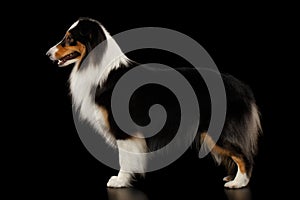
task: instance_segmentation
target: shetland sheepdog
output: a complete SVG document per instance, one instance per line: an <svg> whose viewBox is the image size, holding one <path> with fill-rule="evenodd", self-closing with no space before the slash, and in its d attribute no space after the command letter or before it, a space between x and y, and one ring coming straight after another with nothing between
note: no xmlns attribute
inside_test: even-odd
<svg viewBox="0 0 300 200"><path fill-rule="evenodd" d="M136 62L128 58L102 24L96 20L89 18L80 18L72 24L60 42L49 49L46 55L60 67L73 66L69 81L71 95L74 106L79 112L82 119L90 123L109 144L119 149L124 149L136 153L145 153L156 150L167 144L174 136L179 125L181 116L178 100L174 99L174 94L167 89L156 84L149 84L138 89L132 96L129 107L132 120L141 126L147 125L150 121L148 110L154 104L161 104L167 112L167 118L164 126L156 135L149 137L140 137L144 134L138 130L134 130L129 134L120 129L113 116L111 105L112 93L117 82L130 70L139 66ZM247 186L250 180L258 147L258 139L261 131L260 114L252 91L249 86L229 74L222 74L227 100L226 117L221 135L216 142L207 131L211 113L209 95L205 84L196 70L183 68L176 68L190 83L199 101L201 116L196 135L193 141L196 146L207 145L210 150L210 154L215 159L217 164L223 164L229 173L223 179L227 188L241 188ZM127 156L119 153L120 170L117 176L113 176L108 180L107 187L130 187L136 176L135 169L139 169L140 174L146 173L146 165L149 160ZM87 57L95 47L106 40L107 42L101 54ZM115 58L112 63L112 55L122 55ZM160 74L167 73L161 70ZM140 135L135 138L134 134Z"/></svg>

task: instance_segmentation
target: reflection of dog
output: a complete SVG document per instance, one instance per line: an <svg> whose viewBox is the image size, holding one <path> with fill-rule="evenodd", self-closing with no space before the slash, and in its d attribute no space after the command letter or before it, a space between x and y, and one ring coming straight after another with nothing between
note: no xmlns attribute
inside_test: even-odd
<svg viewBox="0 0 300 200"><path fill-rule="evenodd" d="M146 85L138 89L132 96L129 107L132 119L139 125L144 126L151 122L148 114L149 108L154 104L162 104L167 112L167 120L163 128L157 135L150 137L133 137L134 133L126 134L118 127L112 115L111 104L111 96L114 86L121 76L134 67L134 63L125 56L119 47L102 25L95 20L87 18L81 18L69 28L61 41L50 49L47 53L51 60L56 61L60 67L74 64L70 79L70 88L74 105L80 112L82 118L88 121L111 145L136 153L144 153L161 147L169 142L175 134L180 122L180 108L178 109L178 100L174 100L174 94L164 87L153 84ZM209 97L205 85L196 70L178 70L189 80L199 100L201 118L195 143L206 145L211 149L211 154L218 164L223 163L228 170L229 175L224 178L226 188L240 188L246 186L250 179L254 162L254 157L257 151L257 140L261 128L258 110L252 92L246 85L229 75L222 75L227 95L227 113L223 131L218 141L214 141L207 131L210 118L210 112ZM143 157L133 158L119 153L120 170L118 176L112 176L106 185L110 187L126 187L131 186L135 172L145 171L146 161ZM100 56L92 55L94 47L109 38ZM139 131L135 129L135 134L142 135ZM94 89L96 89L96 96L92 95Z"/></svg>

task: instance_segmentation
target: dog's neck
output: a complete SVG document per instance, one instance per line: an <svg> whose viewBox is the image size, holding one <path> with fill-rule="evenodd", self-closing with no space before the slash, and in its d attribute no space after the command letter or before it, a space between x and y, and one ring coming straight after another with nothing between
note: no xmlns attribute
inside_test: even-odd
<svg viewBox="0 0 300 200"><path fill-rule="evenodd" d="M91 110L86 106L94 105L94 96L93 91L97 86L101 87L106 80L109 74L113 69L117 69L121 66L127 66L130 61L122 51L116 42L104 28L103 29L107 38L106 42L99 45L90 52L82 63L77 63L74 67L70 76L70 90L75 108L86 107L83 109L87 111ZM106 44L104 49L102 44ZM86 116L82 116L85 118Z"/></svg>

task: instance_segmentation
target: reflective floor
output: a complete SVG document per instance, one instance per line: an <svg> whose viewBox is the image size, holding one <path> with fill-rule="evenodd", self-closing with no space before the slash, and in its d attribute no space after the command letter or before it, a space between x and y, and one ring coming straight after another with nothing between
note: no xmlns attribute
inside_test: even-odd
<svg viewBox="0 0 300 200"><path fill-rule="evenodd" d="M281 189L275 189L267 185L268 188L263 187L259 188L249 186L244 188L238 189L227 189L219 187L219 189L216 184L216 188L208 188L202 187L196 188L195 186L190 188L186 187L168 188L153 189L149 188L144 190L135 188L127 188L119 189L107 188L107 200L148 200L171 199L183 199L188 200L192 199L215 200L252 200L273 199L279 197L285 196L284 199L288 199L288 193L284 194L281 193Z"/></svg>
<svg viewBox="0 0 300 200"><path fill-rule="evenodd" d="M215 199L216 196L201 196L201 191L184 191L185 192L189 192L189 194L184 196L183 191L179 192L181 193L176 193L176 191L173 192L168 194L159 194L153 195L157 197L155 198L150 198L148 194L140 190L132 188L128 188L118 189L108 188L107 191L108 200L140 200L161 199L178 199L189 197L186 199ZM240 189L236 190L224 189L224 193L219 195L218 199L239 200L251 200L253 199L251 195L251 189L247 187Z"/></svg>
<svg viewBox="0 0 300 200"><path fill-rule="evenodd" d="M284 167L284 162L277 161L277 156L269 152L262 151L258 158L249 184L247 187L239 189L228 189L224 188L224 182L222 178L227 175L221 165L217 167L210 156L200 159L196 156L184 155L179 159L167 167L157 171L147 173L145 179L140 180L131 188L114 189L106 187L106 183L112 175L116 175L118 171L101 164L88 153L80 153L80 151L68 154L62 154L60 150L52 160L47 157L34 167L21 173L25 176L16 182L25 189L25 193L29 194L31 199L42 199L46 197L54 199L60 198L67 199L80 199L87 200L91 199L112 200L146 200L177 199L190 200L194 199L213 200L256 200L275 199L285 196L280 199L294 199L291 192L296 191L291 189L294 184L288 179L292 177Z"/></svg>
<svg viewBox="0 0 300 200"><path fill-rule="evenodd" d="M132 188L116 189L108 188L107 191L107 195L109 200L149 200L150 198L148 194L140 190ZM251 189L247 187L237 190L232 190L224 189L224 195L221 194L220 196L225 196L217 199L239 200L251 200L252 198L251 193ZM193 192L188 196L193 195L194 195L194 198L203 199L211 199L211 198L207 196L201 197L200 190L198 194ZM176 191L175 193L171 193L169 194L169 198L164 198L167 199L179 197L180 197L178 193L176 196ZM185 197L183 193L181 191L181 197ZM158 196L158 197L154 199L159 199L159 194L156 195ZM160 197L163 198L164 194Z"/></svg>
<svg viewBox="0 0 300 200"><path fill-rule="evenodd" d="M267 175L257 176L253 178L251 184L244 188L238 189L227 189L223 187L224 182L216 176L209 178L207 175L213 174L209 172L203 174L203 178L201 180L201 174L197 174L183 178L180 176L176 178L172 173L173 178L166 180L166 178L170 178L170 175L158 173L159 177L154 177L150 176L144 183L131 188L122 188L118 189L105 187L107 178L101 179L101 177L96 175L92 172L85 171L84 176L65 177L61 180L55 183L48 182L50 183L45 187L41 184L39 190L44 196L56 198L59 197L69 199L75 198L80 199L123 200L149 200L172 199L179 199L190 200L194 199L213 200L253 200L274 199L275 197L284 195L286 200L291 198L287 197L289 193L284 190L285 185L281 186L276 181L271 179Z"/></svg>
<svg viewBox="0 0 300 200"><path fill-rule="evenodd" d="M238 189L212 188L204 188L204 187L196 189L195 187L189 189L185 187L180 188L176 188L146 189L146 190L134 188L125 188L119 189L107 188L107 200L146 200L169 199L199 199L210 200L214 199L223 200L249 200L264 199L275 198L271 195L276 191L269 191L267 189L257 190L253 191L255 190L249 186L244 188ZM267 190L269 194L266 194Z"/></svg>

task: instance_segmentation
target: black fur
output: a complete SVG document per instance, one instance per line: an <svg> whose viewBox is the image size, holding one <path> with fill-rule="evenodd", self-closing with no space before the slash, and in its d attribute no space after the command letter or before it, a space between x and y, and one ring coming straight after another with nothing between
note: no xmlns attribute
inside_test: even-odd
<svg viewBox="0 0 300 200"><path fill-rule="evenodd" d="M226 153L214 154L216 160L221 159L222 163L225 164L230 174L232 174L234 169L234 164L232 156L237 157L242 160L245 165L247 175L250 177L254 163L254 157L257 152L257 142L260 131L260 127L259 114L253 93L249 86L230 75L226 74L222 74L222 78L224 83L227 99L227 107L226 118L222 133L216 144L223 149ZM162 130L154 136L145 139L150 151L155 150L169 143L175 135L179 126L181 117L180 105L174 94L167 88L163 86L155 84L147 84L136 90L132 95L130 100L129 109L133 121L140 126L144 126L150 123L148 112L151 106L155 104L159 104L163 106L167 112L167 120ZM105 108L108 114L108 120L111 133L116 140L121 140L130 139L132 136L122 131L118 126L113 117L111 107L111 98L115 85L122 76L135 67L139 67L138 64L133 62L128 65L119 67L110 71L108 76L102 84L91 88L96 90L95 101L98 105ZM175 69L183 75L189 82L195 92L198 99L200 111L200 122L194 143L198 147L202 146L201 134L207 134L211 114L211 102L209 93L206 84L197 70L189 67L183 66ZM101 26L97 21L86 18L81 18L75 28L70 30L71 38L64 38L62 44L74 45L77 40L85 45L87 50L86 55L90 53L93 48L106 39L105 34ZM149 75L164 74L167 78L169 70L159 70L148 67L143 68L148 71ZM95 59L101 61L101 55L96 55ZM132 127L133 132L138 131ZM88 63L83 67L89 67ZM79 70L85 70L80 67Z"/></svg>

